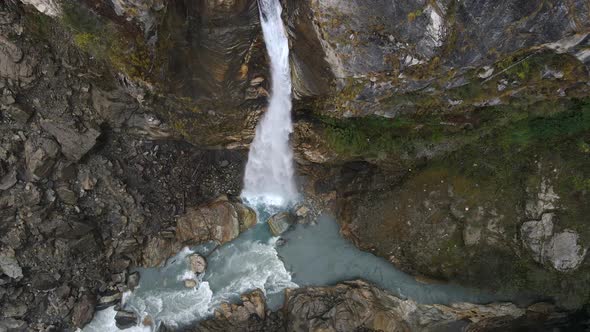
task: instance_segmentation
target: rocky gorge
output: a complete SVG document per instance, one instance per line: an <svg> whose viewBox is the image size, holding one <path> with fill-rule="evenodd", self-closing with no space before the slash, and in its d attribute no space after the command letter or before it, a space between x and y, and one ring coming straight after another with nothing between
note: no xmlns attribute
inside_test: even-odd
<svg viewBox="0 0 590 332"><path fill-rule="evenodd" d="M511 295L515 300L523 294L536 299L526 306L509 303L423 304L360 280L286 290L283 308L270 310L260 290L243 294L240 303L223 304L214 316L186 329L200 331L424 331L584 330L589 300L590 192L590 4L583 0L532 1L452 0L373 1L365 0L282 0L283 16L289 38L294 115L292 140L299 186L306 199L300 218L307 224L322 212L336 215L342 235L360 249L373 253L426 283L453 283ZM0 331L73 331L91 321L96 311L120 302L123 292L135 288L134 268L160 266L184 247L209 242L228 243L256 225L256 212L239 199L248 149L270 92L270 76L256 0L82 0L5 0L0 8ZM280 233L289 227L281 223L272 230Z"/></svg>

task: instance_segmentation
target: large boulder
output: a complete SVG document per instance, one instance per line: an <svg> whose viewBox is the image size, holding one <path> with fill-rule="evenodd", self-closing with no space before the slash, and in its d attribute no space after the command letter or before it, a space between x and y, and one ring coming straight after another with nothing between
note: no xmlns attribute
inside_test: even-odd
<svg viewBox="0 0 590 332"><path fill-rule="evenodd" d="M579 234L572 230L567 229L562 232L555 234L547 244L544 250L546 258L556 270L563 272L574 270L580 266L586 256L587 248L583 247L579 242Z"/></svg>
<svg viewBox="0 0 590 332"><path fill-rule="evenodd" d="M240 232L253 226L253 210L247 207L241 203L228 201L227 197L223 196L214 201L198 207L188 208L185 214L178 218L176 226L176 238L180 243L189 244L197 244L209 241L216 241L222 244L230 241L236 238Z"/></svg>
<svg viewBox="0 0 590 332"><path fill-rule="evenodd" d="M30 177L34 180L38 180L47 177L51 172L56 161L56 158L60 150L59 145L52 139L39 137L41 138L30 138L25 144L25 158L27 166L27 171Z"/></svg>
<svg viewBox="0 0 590 332"><path fill-rule="evenodd" d="M96 302L96 297L90 294L83 294L74 305L74 308L72 312L72 324L76 327L81 328L92 320L94 313Z"/></svg>
<svg viewBox="0 0 590 332"><path fill-rule="evenodd" d="M188 264L191 271L197 274L201 274L204 273L207 267L207 263L206 258L198 254L192 254L188 256L187 255Z"/></svg>
<svg viewBox="0 0 590 332"><path fill-rule="evenodd" d="M291 213L287 212L282 212L272 216L267 220L267 224L268 224L271 232L274 236L278 236L287 231L294 221L294 217Z"/></svg>
<svg viewBox="0 0 590 332"><path fill-rule="evenodd" d="M41 120L41 127L49 133L54 136L61 146L62 152L67 158L73 161L78 161L96 144L96 140L100 134L100 131L90 126L81 130L76 129L74 125L54 120Z"/></svg>
<svg viewBox="0 0 590 332"><path fill-rule="evenodd" d="M119 310L116 314L115 316L115 320L117 328L124 330L133 327L137 325L139 320L137 316L134 312L130 311L123 310Z"/></svg>

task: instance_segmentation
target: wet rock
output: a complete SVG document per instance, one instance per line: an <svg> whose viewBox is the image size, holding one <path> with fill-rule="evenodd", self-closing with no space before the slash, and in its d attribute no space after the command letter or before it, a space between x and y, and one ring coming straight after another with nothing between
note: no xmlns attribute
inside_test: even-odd
<svg viewBox="0 0 590 332"><path fill-rule="evenodd" d="M553 236L544 249L544 254L546 258L556 270L563 272L574 270L581 264L585 257L588 250L579 243L579 236L575 231L569 230L565 230L562 232L558 233Z"/></svg>
<svg viewBox="0 0 590 332"><path fill-rule="evenodd" d="M244 322L250 319L253 315L259 319L265 319L266 315L266 304L264 299L264 295L261 290L258 289L253 292L241 295L240 299L242 303L240 304L233 304L223 303L215 313L215 318L237 322Z"/></svg>
<svg viewBox="0 0 590 332"><path fill-rule="evenodd" d="M311 209L307 206L303 204L299 204L301 205L296 206L294 210L294 215L296 218L298 223L304 223L309 222L311 215Z"/></svg>
<svg viewBox="0 0 590 332"><path fill-rule="evenodd" d="M182 216L178 218L176 228L176 237L179 242L190 244L197 244L209 241L217 241L222 244L235 239L239 234L241 230L244 230L254 225L252 216L256 214L251 209L240 203L235 202L231 202L225 197L221 197L210 203L194 208L188 208L186 213Z"/></svg>
<svg viewBox="0 0 590 332"><path fill-rule="evenodd" d="M138 322L138 318L136 314L134 312L123 310L119 310L115 316L115 320L117 328L122 329L127 329L136 326Z"/></svg>
<svg viewBox="0 0 590 332"><path fill-rule="evenodd" d="M23 277L23 273L21 268L15 256L15 251L11 248L6 248L0 252L0 271L4 274L11 278L16 279Z"/></svg>
<svg viewBox="0 0 590 332"><path fill-rule="evenodd" d="M59 152L59 145L53 140L45 138L30 138L25 144L25 158L27 166L27 171L34 181L47 177L50 173L55 163L57 155Z"/></svg>
<svg viewBox="0 0 590 332"><path fill-rule="evenodd" d="M85 128L84 132L76 129L71 125L57 121L45 119L40 122L42 128L56 138L60 145L63 153L67 158L73 161L78 161L96 144L96 140L101 132L91 127Z"/></svg>
<svg viewBox="0 0 590 332"><path fill-rule="evenodd" d="M188 256L187 255L188 264L190 268L191 271L197 274L201 274L204 273L207 267L207 263L206 259L202 256L198 254L192 254Z"/></svg>
<svg viewBox="0 0 590 332"><path fill-rule="evenodd" d="M140 281L140 276L139 272L135 271L135 272L130 273L127 278L127 282L126 283L128 288L132 291L139 285Z"/></svg>
<svg viewBox="0 0 590 332"><path fill-rule="evenodd" d="M491 320L498 317L509 317L515 319L524 315L526 311L512 304L502 303L487 305L477 305L466 303L458 303L450 306L438 305L421 305L411 300L403 300L361 281L339 283L336 287L294 289L287 292L287 307L289 314L287 330L292 330L299 327L309 331L318 330L354 331L361 327L379 331L403 331L428 330L426 328L463 320L473 328L477 325L483 325L486 320ZM322 319L309 319L305 317L322 317Z"/></svg>
<svg viewBox="0 0 590 332"><path fill-rule="evenodd" d="M103 294L101 294L97 302L96 307L97 310L102 310L107 308L116 304L121 300L122 296L121 292L117 291L110 291Z"/></svg>
<svg viewBox="0 0 590 332"><path fill-rule="evenodd" d="M271 217L267 220L267 224L269 225L271 233L275 236L278 236L287 231L293 222L293 216L288 212L281 212Z"/></svg>
<svg viewBox="0 0 590 332"><path fill-rule="evenodd" d="M173 239L168 239L159 237L155 237L148 240L142 252L142 266L147 267L154 267L159 266L165 262L168 258L172 256L178 252L182 249L183 245Z"/></svg>
<svg viewBox="0 0 590 332"><path fill-rule="evenodd" d="M198 283L196 280L192 279L185 279L184 282L184 286L187 288L193 288L197 287Z"/></svg>
<svg viewBox="0 0 590 332"><path fill-rule="evenodd" d="M78 299L74 305L71 318L73 326L81 328L91 321L94 315L95 306L96 302L96 298L92 295L88 294L84 294Z"/></svg>
<svg viewBox="0 0 590 332"><path fill-rule="evenodd" d="M257 216L255 211L249 207L245 205L237 202L234 206L238 214L240 232L244 232L257 224Z"/></svg>

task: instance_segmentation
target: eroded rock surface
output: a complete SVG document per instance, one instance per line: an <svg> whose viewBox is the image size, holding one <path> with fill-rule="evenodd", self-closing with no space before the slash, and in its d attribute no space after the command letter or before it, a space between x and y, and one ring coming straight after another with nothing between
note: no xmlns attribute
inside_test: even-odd
<svg viewBox="0 0 590 332"><path fill-rule="evenodd" d="M223 305L216 313L215 318L203 322L193 331L342 331L427 331L450 330L489 331L506 328L548 328L562 325L568 315L555 310L552 305L545 303L537 303L523 309L509 303L494 303L486 305L477 305L466 303L458 303L451 305L429 305L419 304L411 300L404 300L362 281L343 282L333 287L312 287L287 290L284 311L272 312L264 312L264 301L259 290L242 296L242 305Z"/></svg>
<svg viewBox="0 0 590 332"><path fill-rule="evenodd" d="M256 214L252 209L238 202L231 202L225 197L221 197L210 203L194 208L189 208L183 216L179 217L176 226L176 239L183 244L198 244L210 241L216 241L221 244L228 242L236 238L240 234L241 230L246 230L256 224Z"/></svg>

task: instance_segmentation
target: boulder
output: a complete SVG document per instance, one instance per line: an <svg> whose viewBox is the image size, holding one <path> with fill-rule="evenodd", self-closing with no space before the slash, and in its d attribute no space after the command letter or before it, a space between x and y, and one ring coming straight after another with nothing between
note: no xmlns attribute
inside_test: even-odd
<svg viewBox="0 0 590 332"><path fill-rule="evenodd" d="M133 311L119 310L115 316L115 321L117 328L122 329L127 329L136 326L138 323L138 318L137 316Z"/></svg>
<svg viewBox="0 0 590 332"><path fill-rule="evenodd" d="M102 294L101 294L96 305L96 309L98 310L102 310L119 303L122 298L122 293L118 291L109 291Z"/></svg>
<svg viewBox="0 0 590 332"><path fill-rule="evenodd" d="M29 84L36 79L35 72L36 60L24 55L24 52L15 44L3 36L0 36L0 77L10 79L21 83L22 86Z"/></svg>
<svg viewBox="0 0 590 332"><path fill-rule="evenodd" d="M267 220L267 224L269 225L271 233L275 236L278 236L285 232L290 227L293 222L293 216L288 212L282 212L272 216Z"/></svg>
<svg viewBox="0 0 590 332"><path fill-rule="evenodd" d="M72 313L72 324L76 327L81 328L91 321L93 317L96 303L96 298L92 295L88 294L84 294L77 300L74 306Z"/></svg>
<svg viewBox="0 0 590 332"><path fill-rule="evenodd" d="M54 140L46 138L29 138L25 144L25 159L29 176L34 180L39 180L48 176L50 173L55 163L59 150L59 145Z"/></svg>
<svg viewBox="0 0 590 332"><path fill-rule="evenodd" d="M256 215L254 211L242 204L237 202L230 202L226 197L222 196L216 200L198 207L194 207L188 208L185 214L178 218L176 228L176 238L179 242L187 244L197 244L209 241L216 241L222 244L230 241L236 238L240 232L254 226L252 215Z"/></svg>
<svg viewBox="0 0 590 332"><path fill-rule="evenodd" d="M206 259L202 256L198 254L192 254L187 257L188 263L189 266L191 271L197 274L201 274L204 273L207 267L207 263Z"/></svg>
<svg viewBox="0 0 590 332"><path fill-rule="evenodd" d="M16 279L23 277L23 273L21 268L15 256L15 252L12 248L8 248L0 251L0 271L4 274L11 278Z"/></svg>
<svg viewBox="0 0 590 332"><path fill-rule="evenodd" d="M184 282L184 286L187 288L193 288L197 287L198 283L196 280L192 279L185 279Z"/></svg>
<svg viewBox="0 0 590 332"><path fill-rule="evenodd" d="M31 285L34 289L42 291L47 291L55 288L59 286L59 282L49 273L46 272L36 271L32 277Z"/></svg>
<svg viewBox="0 0 590 332"><path fill-rule="evenodd" d="M40 122L42 128L56 138L62 148L62 152L70 161L78 161L96 144L96 140L100 134L100 131L91 127L87 127L82 131L76 129L74 125L62 122L45 119Z"/></svg>
<svg viewBox="0 0 590 332"><path fill-rule="evenodd" d="M148 240L142 251L142 261L141 265L144 267L154 267L162 265L167 259L175 254L181 250L183 246L182 244L173 239L169 239L161 237L153 237Z"/></svg>
<svg viewBox="0 0 590 332"><path fill-rule="evenodd" d="M12 318L9 318L5 319L0 319L0 331L5 332L23 332L28 331L28 326L26 322L25 321Z"/></svg>
<svg viewBox="0 0 590 332"><path fill-rule="evenodd" d="M548 262L557 270L561 272L567 272L576 269L583 261L588 249L579 244L579 235L575 231L566 229L562 232L555 234L547 244L544 250L544 254Z"/></svg>
<svg viewBox="0 0 590 332"><path fill-rule="evenodd" d="M215 317L218 319L222 319L237 322L245 322L253 316L257 317L259 319L265 319L266 313L266 304L264 295L261 290L257 289L254 292L241 295L240 299L242 303L240 304L235 304L223 303L218 310L215 311Z"/></svg>
<svg viewBox="0 0 590 332"><path fill-rule="evenodd" d="M128 288L132 291L139 285L140 281L140 276L139 272L135 271L136 272L133 272L128 275L126 283Z"/></svg>

